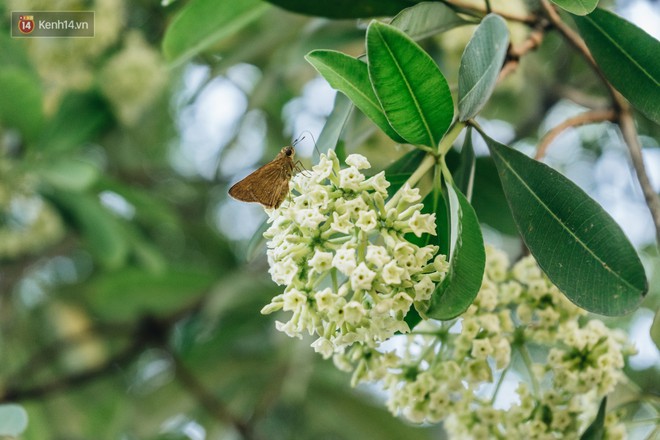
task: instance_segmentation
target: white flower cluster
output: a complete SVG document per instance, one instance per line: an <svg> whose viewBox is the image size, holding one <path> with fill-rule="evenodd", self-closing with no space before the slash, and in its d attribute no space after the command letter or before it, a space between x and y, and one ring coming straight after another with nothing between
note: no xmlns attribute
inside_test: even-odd
<svg viewBox="0 0 660 440"><path fill-rule="evenodd" d="M482 287L474 304L455 322L423 321L409 334L395 336L389 343L375 349L353 348L346 354L335 358L337 365L354 372L354 381L381 381L389 396L388 406L394 414L402 414L413 422L443 422L450 438L471 439L512 438L536 438L541 439L578 438L595 415L600 401L623 377L624 356L633 352L619 331L609 329L599 320L582 321L585 312L568 301L544 275L531 257L524 258L510 270L506 254L487 247L487 265ZM606 420L607 439L625 439L625 430L613 413ZM498 396L502 384L517 386L517 399ZM527 371L514 373L511 360L517 354ZM531 392L525 383L529 380L533 383Z"/></svg>
<svg viewBox="0 0 660 440"><path fill-rule="evenodd" d="M283 294L276 296L261 312L271 313L281 309L293 313L288 323L276 322L277 328L291 336L301 337L304 331L318 336L311 346L326 358L345 352L348 347L357 346L372 349L396 334L411 331L404 319L412 306L425 311L437 283L444 278L447 268L445 256L437 255L438 247L431 245L420 247L406 240L405 234L435 234L435 214L421 214L420 191L405 184L386 205L388 183L383 172L368 178L360 171L371 166L364 156L353 154L346 159L347 168L341 169L335 152L329 151L312 170L297 174L291 181L292 195L277 209L269 212L270 227L266 232L270 272L275 283L286 286Z"/></svg>

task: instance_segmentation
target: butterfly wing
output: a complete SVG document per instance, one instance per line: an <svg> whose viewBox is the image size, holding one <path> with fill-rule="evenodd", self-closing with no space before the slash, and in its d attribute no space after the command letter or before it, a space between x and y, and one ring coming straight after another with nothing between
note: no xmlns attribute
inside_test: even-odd
<svg viewBox="0 0 660 440"><path fill-rule="evenodd" d="M278 208L288 193L289 183L293 168L293 164L291 158L286 156L279 157L258 169L231 187L228 193L233 197L238 200L246 202L257 202L268 208Z"/></svg>

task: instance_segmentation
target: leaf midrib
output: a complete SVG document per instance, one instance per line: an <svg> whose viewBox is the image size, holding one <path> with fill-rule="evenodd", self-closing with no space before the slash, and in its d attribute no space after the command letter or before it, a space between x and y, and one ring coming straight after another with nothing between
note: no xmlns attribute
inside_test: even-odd
<svg viewBox="0 0 660 440"><path fill-rule="evenodd" d="M380 30L376 28L379 37L383 43L383 45L387 51L394 63L399 73L405 84L411 98L414 104L418 114L422 122L427 133L429 139L431 143L430 147L435 147L437 144L420 106L418 101L415 95L412 90L411 86L400 65L389 45L383 36ZM387 117L387 112L385 112L385 113Z"/></svg>
<svg viewBox="0 0 660 440"><path fill-rule="evenodd" d="M638 292L638 289L625 279L621 277L611 269L609 264L608 264L591 251L582 240L569 229L549 208L536 194L519 174L513 169L508 161L500 154L496 152L502 161L516 178L517 178L524 188L527 189L538 202L561 226L563 228L593 257L595 261L599 262L602 267L616 278L622 281L627 286L633 290Z"/></svg>

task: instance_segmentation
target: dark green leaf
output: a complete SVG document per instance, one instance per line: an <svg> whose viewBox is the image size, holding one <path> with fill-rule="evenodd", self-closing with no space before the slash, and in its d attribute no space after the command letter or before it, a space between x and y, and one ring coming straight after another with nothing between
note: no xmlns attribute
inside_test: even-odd
<svg viewBox="0 0 660 440"><path fill-rule="evenodd" d="M410 143L435 147L447 130L453 118L454 106L447 82L432 58L418 45L403 32L391 26L375 21L369 25L367 32L367 53L369 61L369 74L373 87L390 124L396 132Z"/></svg>
<svg viewBox="0 0 660 440"><path fill-rule="evenodd" d="M361 0L357 1L351 0L267 0L271 3L288 10L302 14L332 18L363 18L379 16L390 16L394 15L406 7L410 6L410 2L405 0Z"/></svg>
<svg viewBox="0 0 660 440"><path fill-rule="evenodd" d="M468 127L462 149L461 150L461 159L459 167L454 173L454 181L461 192L465 194L469 200L472 198L472 190L474 182L474 177L476 160L472 142L472 128Z"/></svg>
<svg viewBox="0 0 660 440"><path fill-rule="evenodd" d="M28 415L24 408L16 404L2 404L0 407L0 436L18 437L28 427Z"/></svg>
<svg viewBox="0 0 660 440"><path fill-rule="evenodd" d="M367 116L390 137L397 142L405 142L390 125L372 88L366 63L337 51L321 50L316 50L309 53L306 58L328 82L331 86L344 94Z"/></svg>
<svg viewBox="0 0 660 440"><path fill-rule="evenodd" d="M33 169L39 175L41 180L58 189L77 192L82 191L90 187L99 178L99 169L91 163L77 159L71 158L63 158L50 161L42 161L34 164Z"/></svg>
<svg viewBox="0 0 660 440"><path fill-rule="evenodd" d="M422 2L405 9L395 16L390 24L395 27L403 31L415 40L426 38L469 23L458 16L454 10L445 4L437 2Z"/></svg>
<svg viewBox="0 0 660 440"><path fill-rule="evenodd" d="M515 221L524 241L546 274L575 304L592 312L607 315L621 315L635 309L648 289L644 269L637 254L619 226L600 206L575 184L553 169L489 138L484 136L498 171L502 185Z"/></svg>
<svg viewBox="0 0 660 440"><path fill-rule="evenodd" d="M405 182L417 168L427 154L422 150L414 149L404 155L385 169L385 174L387 179L391 184L388 190L389 197L391 196L402 187Z"/></svg>
<svg viewBox="0 0 660 440"><path fill-rule="evenodd" d="M73 92L64 96L54 117L47 122L39 142L39 150L44 151L61 152L75 149L91 139L112 122L112 115L106 103L98 94L91 92Z"/></svg>
<svg viewBox="0 0 660 440"><path fill-rule="evenodd" d="M24 138L32 140L39 134L43 123L42 100L42 94L41 85L38 78L28 74L26 70L13 66L0 68L0 124L19 130Z"/></svg>
<svg viewBox="0 0 660 440"><path fill-rule="evenodd" d="M223 39L229 37L265 12L268 8L268 4L260 0L222 1L212 0L191 0L172 21L165 33L162 47L165 58L171 63L178 64L190 58Z"/></svg>
<svg viewBox="0 0 660 440"><path fill-rule="evenodd" d="M604 397L601 402L599 408L598 412L596 417L592 423L585 431L580 438L582 440L603 440L605 433L605 417L607 401L607 397Z"/></svg>
<svg viewBox="0 0 660 440"><path fill-rule="evenodd" d="M450 182L446 182L450 222L450 252L449 259L450 269L446 277L435 290L427 313L429 317L442 320L448 320L454 318L464 312L472 303L476 297L481 287L485 264L485 250L479 222L473 209L463 194Z"/></svg>
<svg viewBox="0 0 660 440"><path fill-rule="evenodd" d="M55 202L68 212L80 229L85 239L87 246L98 262L107 269L117 269L124 264L128 256L130 247L119 220L102 205L96 198L86 194L63 192L58 191L51 195Z"/></svg>
<svg viewBox="0 0 660 440"><path fill-rule="evenodd" d="M559 6L563 9L567 11L576 15L584 15L588 14L594 10L598 4L598 0L550 0Z"/></svg>
<svg viewBox="0 0 660 440"><path fill-rule="evenodd" d="M580 32L593 56L607 78L635 107L655 122L660 124L660 55L660 42L635 25L612 13L601 9L597 9L586 17L574 17Z"/></svg>
<svg viewBox="0 0 660 440"><path fill-rule="evenodd" d="M471 202L480 221L505 234L512 236L518 236L518 231L510 211L502 187L497 170L491 157L479 157L476 161L474 184Z"/></svg>
<svg viewBox="0 0 660 440"><path fill-rule="evenodd" d="M506 56L509 43L509 33L505 22L499 15L489 14L483 20L468 43L462 56L459 71L459 87L458 98L459 120L465 121L476 116L490 98Z"/></svg>
<svg viewBox="0 0 660 440"><path fill-rule="evenodd" d="M197 271L179 270L169 270L159 274L155 274L133 268L126 268L121 271L105 274L91 281L89 285L89 304L96 314L110 321L127 321L147 314L162 316L192 304L200 298L212 284L214 278L209 274Z"/></svg>

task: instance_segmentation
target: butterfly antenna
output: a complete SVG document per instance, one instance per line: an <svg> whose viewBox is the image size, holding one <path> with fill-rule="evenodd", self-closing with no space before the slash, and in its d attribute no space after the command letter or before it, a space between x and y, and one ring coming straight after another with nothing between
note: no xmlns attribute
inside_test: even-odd
<svg viewBox="0 0 660 440"><path fill-rule="evenodd" d="M312 138L314 145L314 147L316 151L319 155L320 157L320 152L317 146L317 144L314 135L308 130L306 130L302 132L301 135L307 134ZM301 141L305 138L305 136L301 136L301 137L297 139L294 142L294 146L297 142L298 143Z"/></svg>

